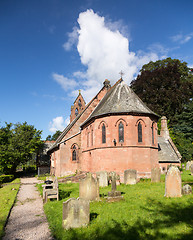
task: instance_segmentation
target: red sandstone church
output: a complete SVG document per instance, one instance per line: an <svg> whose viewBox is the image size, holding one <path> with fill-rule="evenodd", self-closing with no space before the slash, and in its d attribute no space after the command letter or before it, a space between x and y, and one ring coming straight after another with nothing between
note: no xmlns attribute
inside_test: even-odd
<svg viewBox="0 0 193 240"><path fill-rule="evenodd" d="M104 85L94 98L86 105L86 104L80 92L71 109L70 124L64 130L49 150L51 162L51 174L58 176L63 176L74 173L78 171L89 172L95 173L99 171L114 171L122 177L125 169L136 169L138 177L150 177L152 168L160 166L162 171L166 170L168 164L174 164L179 165L181 157L178 151L169 136L169 132L167 128L167 120L164 116L162 119L162 127L160 136L157 135L157 123L159 116L148 108L126 83L121 79L115 85L111 87L110 82L105 80Z"/></svg>

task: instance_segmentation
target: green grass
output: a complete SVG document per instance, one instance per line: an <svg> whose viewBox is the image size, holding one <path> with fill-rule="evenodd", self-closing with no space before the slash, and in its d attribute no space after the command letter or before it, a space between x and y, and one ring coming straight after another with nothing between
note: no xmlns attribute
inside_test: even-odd
<svg viewBox="0 0 193 240"><path fill-rule="evenodd" d="M58 202L54 200L47 203L44 207L50 226L52 232L56 239L74 240L78 239L95 240L113 240L117 239L126 240L130 239L134 240L143 239L193 239L193 196L191 195L178 198L164 198L165 188L165 182L156 183L152 183L149 181L144 181L134 185L125 185L123 184L117 187L124 197L124 201L111 203L106 202L104 198L107 194L111 187L100 188L101 202L90 202L90 216L91 220L89 225L84 228L65 230L62 227L62 203L71 197L77 198L79 194L78 184L59 184L60 196L60 201ZM192 177L188 171L182 174L182 181L193 183L193 175Z"/></svg>
<svg viewBox="0 0 193 240"><path fill-rule="evenodd" d="M6 222L7 217L12 206L15 200L20 185L18 184L16 184L20 182L20 179L16 179L7 185L0 188L0 239L1 239L4 233L4 226Z"/></svg>

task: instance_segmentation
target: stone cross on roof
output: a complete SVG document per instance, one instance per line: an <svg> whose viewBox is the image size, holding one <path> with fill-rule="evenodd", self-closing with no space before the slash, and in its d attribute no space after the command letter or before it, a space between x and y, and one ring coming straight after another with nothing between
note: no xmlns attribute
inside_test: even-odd
<svg viewBox="0 0 193 240"><path fill-rule="evenodd" d="M121 70L119 73L121 76L121 80L122 78L122 77L124 74L125 73Z"/></svg>

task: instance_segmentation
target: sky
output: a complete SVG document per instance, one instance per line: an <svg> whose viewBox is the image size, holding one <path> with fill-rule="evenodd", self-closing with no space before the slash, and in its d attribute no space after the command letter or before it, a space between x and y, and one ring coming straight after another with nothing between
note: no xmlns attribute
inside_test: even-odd
<svg viewBox="0 0 193 240"><path fill-rule="evenodd" d="M69 122L70 109L80 90L87 104L93 98L102 87L106 78L113 84L120 79L120 71L124 72L123 80L128 84L137 77L142 66L150 62L169 57L178 59L187 62L189 67L193 67L193 2L189 0L151 0L145 1L139 0L38 0L0 0L0 122L0 126L4 126L5 122L11 123L26 122L42 132L42 140L57 130L63 130Z"/></svg>

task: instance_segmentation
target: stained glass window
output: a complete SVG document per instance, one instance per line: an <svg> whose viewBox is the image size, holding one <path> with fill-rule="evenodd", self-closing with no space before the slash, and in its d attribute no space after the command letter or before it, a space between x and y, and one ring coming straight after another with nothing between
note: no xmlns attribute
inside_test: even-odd
<svg viewBox="0 0 193 240"><path fill-rule="evenodd" d="M106 128L104 124L102 126L102 143L106 143Z"/></svg>
<svg viewBox="0 0 193 240"><path fill-rule="evenodd" d="M142 125L139 121L138 128L138 142L142 142Z"/></svg>
<svg viewBox="0 0 193 240"><path fill-rule="evenodd" d="M152 144L154 144L154 125L152 123Z"/></svg>
<svg viewBox="0 0 193 240"><path fill-rule="evenodd" d="M124 142L124 126L122 122L120 122L119 125L119 142Z"/></svg>
<svg viewBox="0 0 193 240"><path fill-rule="evenodd" d="M77 159L77 152L75 144L73 147L72 156L72 161L76 161Z"/></svg>

